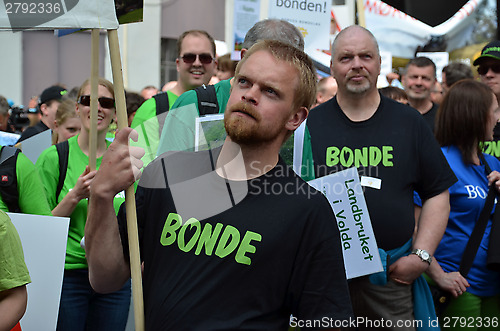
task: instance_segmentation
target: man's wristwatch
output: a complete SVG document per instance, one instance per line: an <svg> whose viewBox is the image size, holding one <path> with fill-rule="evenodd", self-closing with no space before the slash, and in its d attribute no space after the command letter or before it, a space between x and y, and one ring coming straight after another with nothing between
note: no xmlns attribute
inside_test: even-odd
<svg viewBox="0 0 500 331"><path fill-rule="evenodd" d="M432 260L432 256L425 250L421 249L416 249L412 250L411 254L414 254L418 256L423 262L427 262L430 266Z"/></svg>

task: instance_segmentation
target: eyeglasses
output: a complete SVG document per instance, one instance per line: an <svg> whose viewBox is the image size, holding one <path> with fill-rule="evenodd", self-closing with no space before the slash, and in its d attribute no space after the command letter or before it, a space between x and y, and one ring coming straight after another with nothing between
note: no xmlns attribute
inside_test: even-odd
<svg viewBox="0 0 500 331"><path fill-rule="evenodd" d="M481 65L479 66L477 72L478 70L479 75L486 75L490 68L494 73L499 74L500 72L500 64L492 64L490 65Z"/></svg>
<svg viewBox="0 0 500 331"><path fill-rule="evenodd" d="M115 101L113 98L103 97L99 97L98 100L99 104L104 108L110 109L115 107ZM90 106L90 95L82 95L77 102L85 106Z"/></svg>
<svg viewBox="0 0 500 331"><path fill-rule="evenodd" d="M198 54L190 53L186 53L181 57L184 63L189 64L191 64L195 62L197 57L198 57L201 63L204 64L210 64L213 60L213 58L211 54L207 53Z"/></svg>

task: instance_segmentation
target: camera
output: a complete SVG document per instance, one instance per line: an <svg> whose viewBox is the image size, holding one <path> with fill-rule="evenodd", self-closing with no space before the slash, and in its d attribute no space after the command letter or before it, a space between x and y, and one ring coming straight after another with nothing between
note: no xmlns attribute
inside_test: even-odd
<svg viewBox="0 0 500 331"><path fill-rule="evenodd" d="M9 111L10 115L8 123L8 131L10 132L19 133L23 131L23 129L29 125L28 111L23 108L25 107L21 105L19 106L12 106Z"/></svg>

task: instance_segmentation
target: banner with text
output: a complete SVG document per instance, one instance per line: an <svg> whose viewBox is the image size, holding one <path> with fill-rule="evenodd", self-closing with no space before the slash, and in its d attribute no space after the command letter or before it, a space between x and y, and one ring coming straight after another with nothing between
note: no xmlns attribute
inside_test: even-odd
<svg viewBox="0 0 500 331"><path fill-rule="evenodd" d="M44 29L87 28L118 29L118 21L116 16L114 0L39 0L35 1L19 0L4 0L0 2L0 29L16 30L29 29L35 29L40 30Z"/></svg>
<svg viewBox="0 0 500 331"><path fill-rule="evenodd" d="M302 33L304 37L306 49L330 49L329 36L331 16L331 1L317 0L269 0L269 8L268 17L271 18L283 19L295 25Z"/></svg>
<svg viewBox="0 0 500 331"><path fill-rule="evenodd" d="M336 216L337 223L340 233L346 276L349 279L383 271L383 267L381 261L364 196L356 166L342 171L307 182L315 188L323 193L329 201Z"/></svg>
<svg viewBox="0 0 500 331"><path fill-rule="evenodd" d="M379 43L380 49L391 52L393 56L405 58L413 58L418 46L424 46L434 37L444 36L447 52L467 46L467 42L474 28L474 17L479 6L485 0L469 0L461 9L445 22L435 27L430 26L398 10L379 0L366 0L364 3L364 10L366 22L366 26L374 35Z"/></svg>

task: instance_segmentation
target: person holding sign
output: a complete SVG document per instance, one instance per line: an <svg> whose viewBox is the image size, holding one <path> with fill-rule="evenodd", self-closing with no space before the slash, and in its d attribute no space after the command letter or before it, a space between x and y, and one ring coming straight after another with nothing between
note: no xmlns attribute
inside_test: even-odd
<svg viewBox="0 0 500 331"><path fill-rule="evenodd" d="M125 329L130 302L130 281L115 292L107 294L98 294L93 291L88 280L88 268L84 250L81 245L87 214L90 185L94 183L95 171L90 171L89 166L90 98L90 81L86 80L81 86L78 92L76 108L76 113L80 116L82 130L77 135L60 144L67 144L67 169L60 169L60 156L56 145L50 147L41 154L36 163L46 191L48 201L54 216L70 217L70 222L60 306L58 319L57 330L92 330L121 331ZM102 156L110 143L105 139L108 128L115 114L114 88L112 83L100 77L98 85L98 96L96 168L100 167ZM124 192L118 192L114 198L114 205L117 211L124 199ZM58 191L59 179L64 175L62 188Z"/></svg>
<svg viewBox="0 0 500 331"><path fill-rule="evenodd" d="M238 65L224 119L228 135L222 147L209 151L168 153L156 159L145 169L138 187L136 198L141 256L144 262L144 289L146 330L202 330L285 330L289 327L324 321L320 329L338 329L352 317L338 230L331 208L325 197L295 175L279 156L280 146L305 119L315 96L315 76L312 61L304 52L282 42L265 40L255 44ZM117 224L111 197L133 183L142 163L139 152L127 144L131 128L119 132L104 157L91 189L89 215L85 231L91 285L99 292L109 292L117 289L130 277L125 223L124 207L120 211Z"/></svg>
<svg viewBox="0 0 500 331"><path fill-rule="evenodd" d="M445 229L449 211L448 189L456 180L427 124L417 111L393 100L379 95L376 84L381 66L381 59L376 38L366 29L359 26L352 26L340 31L332 46L331 72L338 84L338 91L335 97L315 108L308 118L305 132L301 176L306 179L313 179L353 167L358 170L375 236L383 261L387 262L387 272L353 279L349 284L355 315L373 320L389 320L395 326L397 321L418 319L426 323L433 309L431 300L428 305L418 301L417 293L425 295L429 291L421 274L429 268L433 254ZM418 191L425 200L418 230L412 242L415 226L413 199L413 190ZM371 329L369 325L358 325L360 330ZM358 247L364 243L358 233ZM361 234L363 224L357 224ZM423 285L422 292L416 288ZM420 314L425 307L428 311Z"/></svg>
<svg viewBox="0 0 500 331"><path fill-rule="evenodd" d="M488 319L500 318L500 271L487 269L488 250L493 220L493 212L489 217L485 230L480 233L481 243L472 258L472 266L465 276L461 261L476 224L485 205L486 197L490 185L495 185L498 192L500 183L500 161L493 156L486 154L480 154L480 142L493 139L493 130L500 116L500 111L497 100L491 89L482 83L471 80L463 80L454 84L446 94L438 112L436 124L436 138L447 160L458 178L458 182L449 188L451 209L446 231L435 253L436 260L426 272L440 288L450 292L454 297L443 313L443 317L465 317L468 321L472 320L474 324L482 320L485 324ZM464 328L450 328L456 330Z"/></svg>

